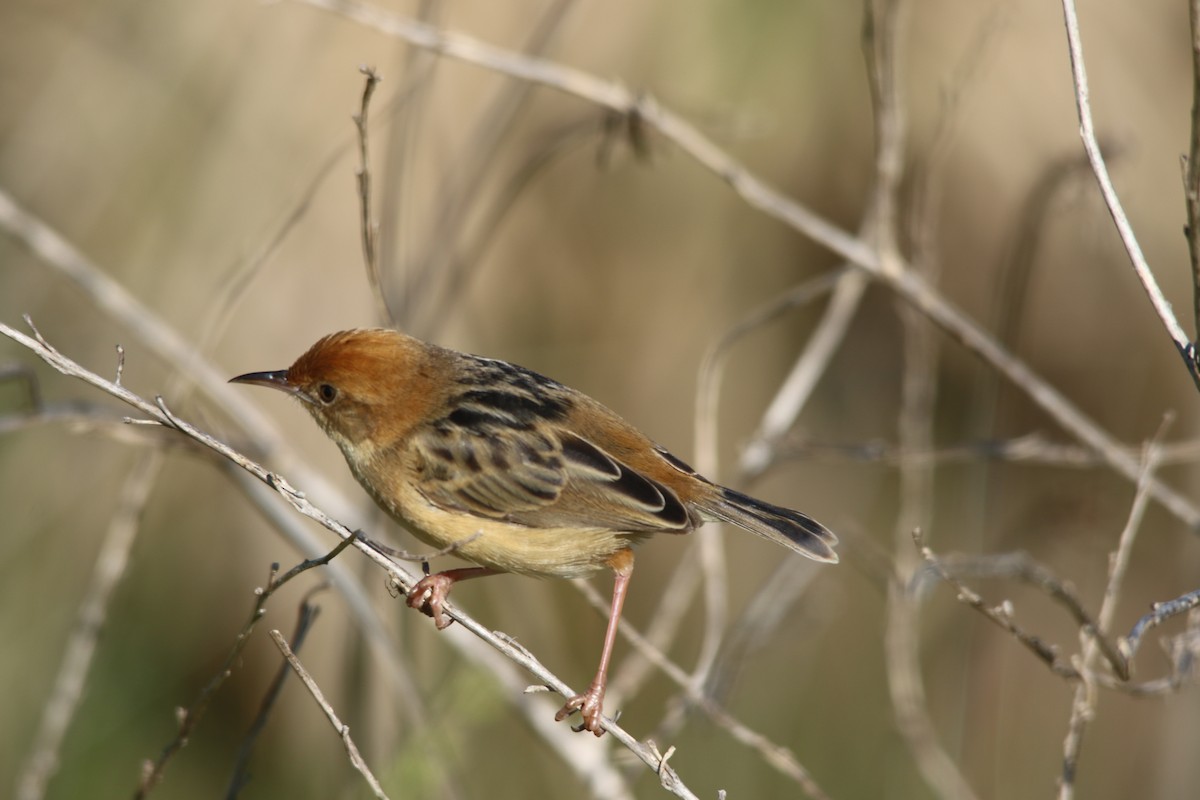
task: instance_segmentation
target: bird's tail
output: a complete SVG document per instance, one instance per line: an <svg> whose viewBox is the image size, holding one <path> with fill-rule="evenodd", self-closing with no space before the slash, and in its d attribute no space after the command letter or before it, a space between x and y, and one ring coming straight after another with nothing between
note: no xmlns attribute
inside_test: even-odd
<svg viewBox="0 0 1200 800"><path fill-rule="evenodd" d="M802 513L767 503L733 490L721 487L712 501L703 505L702 510L719 520L730 523L770 540L816 561L836 563L839 557L833 548L837 543L837 537L819 522Z"/></svg>

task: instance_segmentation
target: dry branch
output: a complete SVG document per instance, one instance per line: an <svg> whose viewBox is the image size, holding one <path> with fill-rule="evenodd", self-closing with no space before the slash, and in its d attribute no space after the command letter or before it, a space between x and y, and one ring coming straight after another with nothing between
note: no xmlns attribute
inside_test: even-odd
<svg viewBox="0 0 1200 800"><path fill-rule="evenodd" d="M342 741L351 764L364 778L377 798L387 799L387 795L367 765L350 735L348 725L343 724L315 681L304 667L287 642L278 630L271 630L270 635L288 663L300 679L324 713Z"/></svg>
<svg viewBox="0 0 1200 800"><path fill-rule="evenodd" d="M371 100L382 78L373 68L364 66L360 68L365 80L358 113L353 116L358 139L359 166L357 173L359 196L361 244L368 282L378 306L377 311L381 324L394 323L395 318L389 307L380 267L379 246L379 226L373 211L369 148L369 111Z"/></svg>
<svg viewBox="0 0 1200 800"><path fill-rule="evenodd" d="M1180 354L1196 386L1200 390L1200 368L1195 347L1181 327L1169 303L1158 286L1110 178L1105 160L1095 133L1090 105L1088 80L1084 63L1078 20L1074 0L1062 0L1077 110L1080 122L1080 133L1086 153L1117 231L1137 276L1147 294L1156 313Z"/></svg>
<svg viewBox="0 0 1200 800"><path fill-rule="evenodd" d="M344 539L332 550L320 558L306 560L296 565L281 577L278 573L279 565L273 563L266 588L255 589L252 610L222 665L187 708L179 709L177 716L179 725L176 735L164 748L157 759L145 762L135 798L145 798L161 782L166 767L176 754L185 747L216 693L231 675L258 622L265 614L267 600L277 591L300 574L314 567L327 565L349 545L357 541L354 535Z"/></svg>
<svg viewBox="0 0 1200 800"><path fill-rule="evenodd" d="M239 746L226 796L227 800L232 800L249 781L249 763L254 748L281 694L288 671L288 664L281 664L265 693L259 709L242 742ZM297 620L289 644L293 652L298 651L307 637L319 615L320 607L310 603L310 598L315 594L325 589L328 585L322 584L307 592L298 607Z"/></svg>

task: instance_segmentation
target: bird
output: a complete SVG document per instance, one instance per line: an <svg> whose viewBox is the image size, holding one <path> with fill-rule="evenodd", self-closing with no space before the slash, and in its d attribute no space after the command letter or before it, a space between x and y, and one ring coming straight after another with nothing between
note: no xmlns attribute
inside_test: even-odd
<svg viewBox="0 0 1200 800"><path fill-rule="evenodd" d="M578 710L583 722L575 729L604 734L603 707L608 668L634 563L633 548L655 534L687 534L709 520L730 523L817 562L837 563L837 536L810 516L759 500L710 481L595 399L531 370L508 362L451 350L388 328L337 331L318 340L286 369L242 374L230 382L270 387L296 398L340 450L357 482L391 518L429 546L446 549L474 565L425 575L407 593L407 605L430 616L439 630L451 624L442 607L457 582L503 573L575 579L608 569L614 574L611 608L597 672L586 690L567 699L554 718L560 722Z"/></svg>

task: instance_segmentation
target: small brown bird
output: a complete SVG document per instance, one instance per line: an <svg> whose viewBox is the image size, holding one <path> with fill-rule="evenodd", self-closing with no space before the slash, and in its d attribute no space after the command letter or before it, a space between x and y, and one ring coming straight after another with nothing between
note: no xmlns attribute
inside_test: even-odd
<svg viewBox="0 0 1200 800"><path fill-rule="evenodd" d="M597 674L586 691L569 699L555 717L559 721L579 709L584 727L600 737L607 669L634 560L632 547L655 533L685 534L711 519L731 523L817 561L836 563L836 536L812 518L711 483L604 406L584 394L515 364L457 352L388 329L342 331L322 338L285 370L243 374L231 381L277 388L298 398L328 436L339 446L355 478L390 516L426 543L441 549L460 542L454 553L478 565L425 576L409 593L407 603L431 616L440 630L450 624L441 605L455 582L505 572L574 579L607 567L615 573L611 612Z"/></svg>

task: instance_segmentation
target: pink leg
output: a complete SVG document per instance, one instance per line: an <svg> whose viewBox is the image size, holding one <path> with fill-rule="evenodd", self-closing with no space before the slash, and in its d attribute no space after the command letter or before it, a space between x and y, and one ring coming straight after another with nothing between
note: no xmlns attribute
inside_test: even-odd
<svg viewBox="0 0 1200 800"><path fill-rule="evenodd" d="M449 626L454 621L445 617L442 611L442 606L452 586L460 581L497 574L494 570L480 567L449 570L424 577L414 585L407 595L407 605L411 608L417 609L434 619L436 627L441 630Z"/></svg>
<svg viewBox="0 0 1200 800"><path fill-rule="evenodd" d="M615 575L611 609L602 652L597 672L588 689L583 693L570 698L556 714L555 721L561 721L578 709L583 719L583 727L598 737L603 735L604 730L601 726L603 709L603 701L606 689L607 673L625 597L633 566L633 551L626 550L614 556L611 562Z"/></svg>

